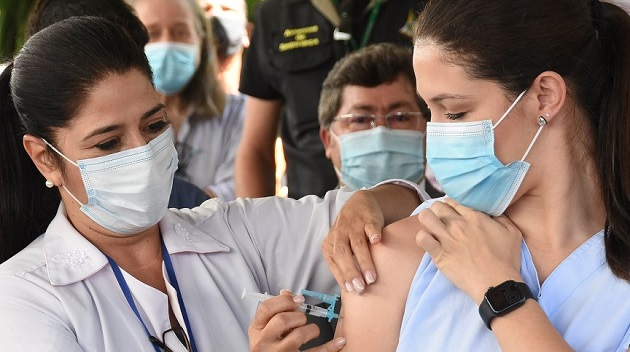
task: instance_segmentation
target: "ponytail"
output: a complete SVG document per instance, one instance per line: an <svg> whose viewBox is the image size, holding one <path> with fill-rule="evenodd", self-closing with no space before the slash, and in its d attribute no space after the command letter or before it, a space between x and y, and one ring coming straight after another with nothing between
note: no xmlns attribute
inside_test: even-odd
<svg viewBox="0 0 630 352"><path fill-rule="evenodd" d="M45 187L45 180L36 167L24 149L22 139L24 132L22 127L11 96L10 82L12 74L13 65L12 63L0 74L0 141L0 159L2 163L0 170L0 193L2 197L0 201L0 263L5 261L29 244L33 239L42 234L55 215L60 202L60 196L57 189L49 189Z"/></svg>
<svg viewBox="0 0 630 352"><path fill-rule="evenodd" d="M597 150L598 169L607 216L605 234L606 259L611 270L618 277L630 282L630 16L617 6L603 2L600 4L602 20L597 22L598 36L602 51L604 66L608 68L606 75L608 85L603 87L598 121Z"/></svg>

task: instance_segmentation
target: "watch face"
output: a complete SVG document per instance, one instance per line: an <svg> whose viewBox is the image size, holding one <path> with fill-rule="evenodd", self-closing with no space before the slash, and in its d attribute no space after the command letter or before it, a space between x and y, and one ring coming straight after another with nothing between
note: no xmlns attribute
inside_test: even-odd
<svg viewBox="0 0 630 352"><path fill-rule="evenodd" d="M489 290L486 295L486 299L491 307L496 313L500 313L524 301L526 298L516 283L511 280Z"/></svg>

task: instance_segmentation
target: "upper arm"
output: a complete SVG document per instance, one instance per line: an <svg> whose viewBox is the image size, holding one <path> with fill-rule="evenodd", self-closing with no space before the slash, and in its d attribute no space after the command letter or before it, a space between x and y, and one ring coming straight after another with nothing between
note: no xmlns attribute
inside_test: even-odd
<svg viewBox="0 0 630 352"><path fill-rule="evenodd" d="M0 350L5 351L68 351L73 352L83 350L77 341L77 337L64 319L63 309L57 299L41 288L19 277L8 277L4 276L0 284L0 313Z"/></svg>
<svg viewBox="0 0 630 352"><path fill-rule="evenodd" d="M371 247L372 256L379 275L376 282L372 284L359 296L352 293L342 293L342 311L337 327L336 336L342 336L346 338L347 344L343 351L394 351L397 345L407 296L410 285L423 255L424 251L415 245L415 236L420 227L416 217L409 217L384 227L383 232L383 238L381 242Z"/></svg>
<svg viewBox="0 0 630 352"><path fill-rule="evenodd" d="M242 140L238 149L235 164L235 173L236 197L258 197L271 195L275 194L275 145L281 104L281 100L263 100L251 96L247 98Z"/></svg>
<svg viewBox="0 0 630 352"><path fill-rule="evenodd" d="M257 98L252 96L248 96L245 109L245 116L241 146L248 147L255 147L273 150L277 133L280 111L282 104L282 100L266 100Z"/></svg>

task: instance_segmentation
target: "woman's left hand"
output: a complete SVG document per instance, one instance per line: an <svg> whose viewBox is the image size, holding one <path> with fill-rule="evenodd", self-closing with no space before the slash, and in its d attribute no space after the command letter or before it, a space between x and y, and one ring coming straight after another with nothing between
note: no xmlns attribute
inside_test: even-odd
<svg viewBox="0 0 630 352"><path fill-rule="evenodd" d="M457 286L469 295L479 304L483 299L485 293L490 286L495 286L507 280L523 281L520 275L522 233L506 216L492 217L466 207L451 199L447 199L443 202L436 202L429 208L424 210L417 215L419 220L426 230L419 231L416 237L416 243L430 254L437 268Z"/></svg>

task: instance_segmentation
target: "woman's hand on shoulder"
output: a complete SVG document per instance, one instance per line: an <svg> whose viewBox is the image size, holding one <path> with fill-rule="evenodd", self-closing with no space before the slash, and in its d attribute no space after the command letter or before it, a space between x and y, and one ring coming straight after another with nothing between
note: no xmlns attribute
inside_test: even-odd
<svg viewBox="0 0 630 352"><path fill-rule="evenodd" d="M271 298L260 303L253 320L248 328L250 348L250 352L262 352L271 351L275 352L292 351L298 351L300 346L311 340L319 335L319 328L314 324L307 324L306 314L296 310L304 301L304 297L300 295L292 295L290 291L284 290L277 297ZM340 336L323 345L307 351L312 352L336 352L341 350L345 344L345 339Z"/></svg>
<svg viewBox="0 0 630 352"><path fill-rule="evenodd" d="M340 286L348 292L361 293L367 285L373 283L376 279L376 272L370 251L368 241L375 244L380 241L384 220L383 214L377 200L367 191L359 190L345 204L323 242L322 249L324 257L327 262L332 273Z"/></svg>
<svg viewBox="0 0 630 352"><path fill-rule="evenodd" d="M477 303L481 302L488 287L496 285L510 279L522 281L520 274L522 234L518 228L505 216L493 217L466 207L451 199L447 199L443 202L436 202L431 207L420 212L418 218L424 229L420 230L416 237L416 243L430 254L436 266L445 275L457 286L472 297Z"/></svg>

